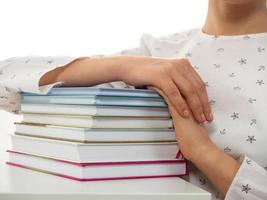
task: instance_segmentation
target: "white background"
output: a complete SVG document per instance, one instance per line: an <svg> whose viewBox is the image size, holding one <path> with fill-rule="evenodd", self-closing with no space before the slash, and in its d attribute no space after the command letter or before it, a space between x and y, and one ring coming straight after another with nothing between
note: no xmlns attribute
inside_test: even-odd
<svg viewBox="0 0 267 200"><path fill-rule="evenodd" d="M41 0L0 0L0 60L10 57L16 56L33 55L57 55L80 56L88 56L96 54L110 54L126 48L131 48L138 45L141 34L148 33L157 36L181 31L192 28L201 27L205 20L207 8L207 0ZM14 132L14 121L19 121L22 117L0 111L0 156L6 156L5 150L10 147L10 140L8 135Z"/></svg>

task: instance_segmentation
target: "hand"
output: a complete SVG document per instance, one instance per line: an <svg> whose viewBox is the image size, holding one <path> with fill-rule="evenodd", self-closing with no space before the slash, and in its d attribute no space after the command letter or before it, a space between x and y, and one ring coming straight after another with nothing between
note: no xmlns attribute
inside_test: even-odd
<svg viewBox="0 0 267 200"><path fill-rule="evenodd" d="M179 147L181 151L185 158L192 161L195 157L202 156L203 156L203 154L207 152L215 146L210 139L207 131L203 124L197 122L193 117L191 112L190 111L190 116L186 119L181 117L168 98L160 89L152 87L148 87L157 91L164 98L168 105L169 110L171 114L175 130L177 140L179 144Z"/></svg>
<svg viewBox="0 0 267 200"><path fill-rule="evenodd" d="M207 131L204 126L198 123L191 116L187 119L181 118L177 112L171 105L169 108L172 116L175 129L176 136L182 153L186 159L190 160L203 174L205 174L221 194L226 195L227 192L240 166L240 164L234 159L216 146L210 139Z"/></svg>
<svg viewBox="0 0 267 200"><path fill-rule="evenodd" d="M191 109L193 113L195 119L199 122L212 121L213 119L210 106L208 101L208 97L204 82L193 68L187 59L165 59L145 57L128 57L126 56L122 58L120 75L120 79L125 82L131 85L138 86L146 85L147 86L152 86L160 89L168 98L179 114L184 117L188 117Z"/></svg>
<svg viewBox="0 0 267 200"><path fill-rule="evenodd" d="M198 123L193 117L191 113L190 112L190 117L186 119L182 118L177 112L172 105L168 107L172 117L172 118L177 140L181 151L185 158L191 161L194 161L197 157L201 157L205 154L207 155L211 149L217 148L214 144L210 139L207 131L203 124Z"/></svg>
<svg viewBox="0 0 267 200"><path fill-rule="evenodd" d="M225 195L227 192L240 166L240 164L234 159L216 146L210 139L207 131L203 125L196 122L191 113L190 112L190 117L186 119L181 117L173 106L168 97L164 95L162 91L156 88L150 88L156 90L163 96L169 107L170 112L172 116L173 121L177 140L179 144L179 147L183 155L186 159L191 161L203 174L205 174L221 194Z"/></svg>
<svg viewBox="0 0 267 200"><path fill-rule="evenodd" d="M195 119L199 122L212 121L212 115L205 86L199 75L195 71L187 59L164 59L148 57L126 56L113 56L115 57L91 58L83 58L77 59L67 65L59 67L44 74L40 80L39 85L44 85L59 81L63 82L63 86L91 86L114 81L122 81L135 86L153 86L159 88L171 101L179 114L184 117L188 117L191 109Z"/></svg>

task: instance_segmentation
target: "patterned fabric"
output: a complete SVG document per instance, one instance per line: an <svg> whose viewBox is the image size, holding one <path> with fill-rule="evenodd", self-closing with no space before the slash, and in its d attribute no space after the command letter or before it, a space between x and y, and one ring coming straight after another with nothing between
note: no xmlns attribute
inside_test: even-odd
<svg viewBox="0 0 267 200"><path fill-rule="evenodd" d="M267 76L266 72L267 60L267 33L262 33L249 35L233 36L216 36L205 34L199 29L195 29L186 32L173 34L157 38L150 35L144 35L143 37L152 56L166 58L181 58L186 57L205 82L210 102L214 116L214 122L205 125L213 142L227 153L236 159L239 159L241 166L225 198L229 200L246 199L252 200L261 199L267 199L267 150L266 146L267 138L267 124L265 121L267 117L265 110L267 110ZM223 199L222 195L217 192L208 180L195 166L190 165L190 175L185 179L190 182L212 193L212 199Z"/></svg>
<svg viewBox="0 0 267 200"><path fill-rule="evenodd" d="M48 92L53 86L57 86L63 84L60 82L50 84L43 87L39 87L39 81L42 76L47 72L59 66L62 66L72 61L75 58L65 57L45 57L30 56L26 57L16 57L5 60L0 63L0 109L15 113L20 113L20 96L18 92L22 91L34 93L40 93L44 94Z"/></svg>
<svg viewBox="0 0 267 200"><path fill-rule="evenodd" d="M237 36L224 36L208 35L202 32L201 29L195 29L184 32L172 34L160 37L156 37L146 34L141 37L140 47L133 49L125 50L113 55L132 55L149 56L165 58L188 58L194 68L199 74L205 82L209 97L214 117L214 122L205 125L208 130L210 137L215 144L240 162L241 166L232 183L225 198L228 200L247 199L252 200L267 199L267 149L265 145L267 142L267 123L264 122L267 118L267 88L267 33L263 33ZM52 87L62 83L56 83L46 86L38 87L39 78L48 71L71 62L74 58L58 57L24 57L22 58L11 58L0 63L0 108L4 109L8 111L19 112L19 100L18 91L24 91L38 93L47 93ZM184 179L212 193L212 199L224 199L214 188L205 176L194 166L190 164L190 175ZM121 82L101 85L108 87L132 87Z"/></svg>

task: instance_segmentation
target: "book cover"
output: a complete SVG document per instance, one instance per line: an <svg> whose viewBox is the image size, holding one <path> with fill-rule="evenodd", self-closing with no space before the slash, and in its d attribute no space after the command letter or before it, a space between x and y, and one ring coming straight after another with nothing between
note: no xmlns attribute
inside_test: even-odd
<svg viewBox="0 0 267 200"><path fill-rule="evenodd" d="M124 179L147 178L174 177L188 175L187 160L166 160L146 161L124 162L116 162L94 163L76 163L52 158L18 152L8 150L9 160L6 164L13 166L20 167L36 171L54 175L74 180L81 181L113 180Z"/></svg>
<svg viewBox="0 0 267 200"><path fill-rule="evenodd" d="M15 134L18 135L35 137L67 141L83 143L130 143L136 143L159 142L175 142L176 140L174 129L126 129L113 129L81 128L60 126L37 124L25 123L21 123L15 122L16 130Z"/></svg>
<svg viewBox="0 0 267 200"><path fill-rule="evenodd" d="M167 107L167 105L163 99L161 98L141 98L131 97L109 96L97 96L75 95L76 96L67 95L62 96L56 95L47 95L43 96L39 95L25 95L27 96L22 96L22 103L37 103L60 104L81 105L89 105L110 106L133 106L138 107L136 106L143 107Z"/></svg>
<svg viewBox="0 0 267 200"><path fill-rule="evenodd" d="M21 113L23 114L23 118L22 122L31 123L44 124L48 124L60 126L78 127L89 128L155 128L164 128L168 129L173 127L172 120L167 117L128 117L106 116L101 116L79 115L71 115L49 114L25 113Z"/></svg>
<svg viewBox="0 0 267 200"><path fill-rule="evenodd" d="M50 92L45 95L87 95L110 96L131 97L139 97L144 98L142 97L153 98L161 98L161 96L156 92L152 90L137 89L117 88L109 88L89 87L54 87L56 88L52 88ZM20 94L24 96L29 95L34 95L31 93L27 93L23 92ZM36 95L44 95L42 94L33 94Z"/></svg>

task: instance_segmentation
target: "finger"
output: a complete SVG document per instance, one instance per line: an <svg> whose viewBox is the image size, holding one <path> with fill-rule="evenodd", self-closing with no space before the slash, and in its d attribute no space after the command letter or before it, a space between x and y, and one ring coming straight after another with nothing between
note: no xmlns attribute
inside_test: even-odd
<svg viewBox="0 0 267 200"><path fill-rule="evenodd" d="M204 83L200 76L192 66L188 59L179 59L179 65L176 69L180 75L184 76L193 86L195 89L199 97L205 117L208 121L212 121L214 119L213 118L210 105L209 103L208 96L205 84Z"/></svg>
<svg viewBox="0 0 267 200"><path fill-rule="evenodd" d="M172 73L173 79L175 83L179 89L181 93L185 98L196 120L201 123L205 122L206 120L203 109L202 104L194 86L184 77L179 74L177 70L177 72Z"/></svg>
<svg viewBox="0 0 267 200"><path fill-rule="evenodd" d="M169 99L165 93L160 89L152 86L148 86L148 89L154 90L160 94L160 96L162 96L167 104L169 109L169 111L176 110L173 104L174 103L171 103ZM175 112L178 114L179 114L177 111Z"/></svg>
<svg viewBox="0 0 267 200"><path fill-rule="evenodd" d="M211 122L213 119L213 117L210 105L205 83L204 82L201 78L199 74L191 67L190 66L189 72L190 70L191 74L190 76L186 76L187 80L191 82L191 84L193 84L196 89L198 95L202 104L202 105L206 119ZM194 78L190 78L190 81L188 77L192 77Z"/></svg>
<svg viewBox="0 0 267 200"><path fill-rule="evenodd" d="M173 125L174 126L176 130L180 127L178 126L177 125L178 121L181 121L176 119L180 119L181 115L179 114L177 110L172 103L171 103L166 94L164 94L164 93L161 89L151 86L148 87L148 88L156 91L163 97L168 105L168 108L173 120L172 119Z"/></svg>
<svg viewBox="0 0 267 200"><path fill-rule="evenodd" d="M177 87L174 82L170 81L164 81L159 88L159 89L163 91L163 93L167 96L163 95L163 97L165 96L166 102L173 105L179 114L183 117L188 117L189 115L189 109L184 99L180 93Z"/></svg>

